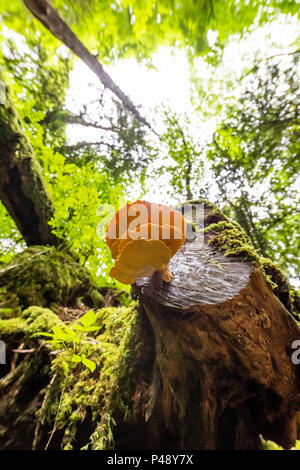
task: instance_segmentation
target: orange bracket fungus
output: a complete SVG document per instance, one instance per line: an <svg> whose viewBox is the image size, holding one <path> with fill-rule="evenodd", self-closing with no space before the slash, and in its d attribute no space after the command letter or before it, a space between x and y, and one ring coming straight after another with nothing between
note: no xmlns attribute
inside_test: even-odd
<svg viewBox="0 0 300 470"><path fill-rule="evenodd" d="M170 260L185 242L186 223L180 212L171 209L163 205L139 200L131 204L128 204L117 212L108 225L106 233L106 242L110 249L112 256L116 261L109 274L119 281L126 284L131 284L135 283L137 278L151 276L156 271L160 271L165 282L170 282L172 279L172 275L167 267Z"/></svg>

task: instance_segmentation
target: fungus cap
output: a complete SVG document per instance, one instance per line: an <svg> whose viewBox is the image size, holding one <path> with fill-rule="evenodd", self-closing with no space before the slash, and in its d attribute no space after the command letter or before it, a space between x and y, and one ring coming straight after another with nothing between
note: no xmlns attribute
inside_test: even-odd
<svg viewBox="0 0 300 470"><path fill-rule="evenodd" d="M157 240L136 239L130 241L125 245L110 272L110 275L115 278L120 282L132 284L136 281L136 278L150 276L157 270L162 270L169 262L171 258L171 251L164 242Z"/></svg>
<svg viewBox="0 0 300 470"><path fill-rule="evenodd" d="M179 250L182 245L184 241L183 232L176 227L168 225L160 226L155 224L151 224L142 225L138 227L135 231L128 230L126 233L126 238L120 238L114 241L114 242L111 246L111 253L113 258L116 259L126 244L133 240L139 239L154 240L161 240L170 248L171 252L171 258Z"/></svg>
<svg viewBox="0 0 300 470"><path fill-rule="evenodd" d="M177 227L185 237L185 222L180 212L175 211L164 205L154 203L150 203L146 201L137 200L136 202L126 205L116 213L108 225L106 232L106 242L110 249L115 241L120 238L126 238L126 232L129 230L133 230L142 225L146 225L150 223L161 226L167 225Z"/></svg>
<svg viewBox="0 0 300 470"><path fill-rule="evenodd" d="M134 203L128 204L117 212L109 224L106 233L106 242L110 249L114 259L116 259L115 264L111 270L110 275L122 283L133 284L138 277L143 277L150 276L157 270L161 272L165 281L170 282L172 276L168 269L168 264L171 258L180 248L185 240L185 235L186 225L181 213L159 204L154 204L144 201L137 201Z"/></svg>

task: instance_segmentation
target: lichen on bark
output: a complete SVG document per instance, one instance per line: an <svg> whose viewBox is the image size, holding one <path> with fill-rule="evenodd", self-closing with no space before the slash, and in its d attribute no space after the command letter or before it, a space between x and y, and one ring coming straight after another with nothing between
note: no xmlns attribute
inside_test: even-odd
<svg viewBox="0 0 300 470"><path fill-rule="evenodd" d="M14 220L24 239L28 245L41 244L58 244L58 239L52 233L48 223L54 212L54 208L42 176L42 172L29 140L24 131L22 123L14 105L9 87L6 84L4 96L0 103L0 196L3 203ZM4 74L0 66L0 81L5 82Z"/></svg>

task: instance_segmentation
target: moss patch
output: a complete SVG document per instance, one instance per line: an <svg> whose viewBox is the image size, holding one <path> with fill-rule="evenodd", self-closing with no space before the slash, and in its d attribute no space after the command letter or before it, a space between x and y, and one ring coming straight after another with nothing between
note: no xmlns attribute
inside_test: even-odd
<svg viewBox="0 0 300 470"><path fill-rule="evenodd" d="M100 328L96 331L85 333L85 340L78 344L75 351L70 345L67 349L62 348L51 356L51 382L44 390L43 404L38 410L35 421L40 421L41 425L46 431L47 440L42 446L51 448L52 433L49 438L49 429L62 434L62 448L78 448L78 441L77 434L79 426L89 416L88 434L84 443L90 449L112 449L114 445L114 439L113 430L116 423L124 423L132 414L134 405L132 399L134 391L133 375L133 364L136 359L136 348L140 346L137 333L139 326L139 315L137 311L137 304L133 303L130 307L114 307L102 309L96 312L97 319L95 324ZM65 325L55 313L48 309L37 307L30 307L24 311L20 317L0 320L0 337L4 337L8 344L15 344L15 340L22 341L27 345L36 346L31 360L42 351L40 345L45 352L49 351L48 341L38 337L34 334L43 331L50 333L54 325ZM93 373L81 363L72 362L73 353L84 354L96 364L96 368Z"/></svg>
<svg viewBox="0 0 300 470"><path fill-rule="evenodd" d="M231 221L221 221L210 225L203 230L210 235L208 243L215 246L218 250L225 251L225 256L239 256L246 261L256 262L259 263L260 258L253 246L250 239L246 233L238 223Z"/></svg>
<svg viewBox="0 0 300 470"><path fill-rule="evenodd" d="M229 220L215 204L203 198L199 198L198 200L194 200L188 201L174 208L176 210L183 212L183 206L191 206L192 209L190 214L184 214L186 221L192 225L193 231L197 231L206 227L213 223L216 223L220 221L227 221ZM199 214L196 209L198 205L203 205L203 214ZM197 217L202 216L199 221Z"/></svg>
<svg viewBox="0 0 300 470"><path fill-rule="evenodd" d="M19 318L12 318L10 319L0 320L0 337L2 340L6 340L11 338L12 337L24 336L26 331L27 325L27 323L23 320Z"/></svg>
<svg viewBox="0 0 300 470"><path fill-rule="evenodd" d="M249 262L260 268L267 282L288 310L292 312L292 307L290 295L290 287L287 279L274 262L267 258L260 257L254 247L249 237L243 229L237 222L225 220L219 221L221 222L211 224L204 229L204 232L209 236L208 243L211 245L224 252L225 256L236 256L241 257L244 261Z"/></svg>
<svg viewBox="0 0 300 470"><path fill-rule="evenodd" d="M76 364L71 361L73 351L67 350L60 351L53 360L51 369L54 379L45 399L44 406L40 413L40 418L43 424L55 422L55 430L63 432L62 447L68 449L73 448L77 441L76 436L78 427L89 414L91 434L87 444L88 448L97 449L112 449L114 445L113 429L116 422L122 422L128 418L131 412L131 398L133 391L133 386L130 371L130 365L134 343L133 339L138 317L135 303L130 308L107 308L98 311L96 324L101 327L100 334L93 335L95 342L83 342L76 354L84 354L96 363L96 369L93 373L81 364Z"/></svg>
<svg viewBox="0 0 300 470"><path fill-rule="evenodd" d="M32 337L34 335L40 332L49 332L53 327L58 325L62 323L59 319L56 314L49 309L33 306L25 310L22 314L21 320L25 320L26 324L26 336Z"/></svg>
<svg viewBox="0 0 300 470"><path fill-rule="evenodd" d="M49 332L55 326L62 323L56 314L48 309L34 306L25 310L20 317L5 319L0 319L0 338L10 340L13 336L13 338L21 336L25 339L31 339L36 333L43 332Z"/></svg>
<svg viewBox="0 0 300 470"><path fill-rule="evenodd" d="M32 305L47 307L54 303L60 303L64 305L69 305L76 302L79 297L87 298L94 307L102 307L103 296L91 284L88 271L80 265L71 253L66 249L58 249L54 247L35 246L27 249L14 257L10 264L0 270L0 316L4 308L4 316L9 316L7 309L11 309L11 316L20 314L21 310Z"/></svg>

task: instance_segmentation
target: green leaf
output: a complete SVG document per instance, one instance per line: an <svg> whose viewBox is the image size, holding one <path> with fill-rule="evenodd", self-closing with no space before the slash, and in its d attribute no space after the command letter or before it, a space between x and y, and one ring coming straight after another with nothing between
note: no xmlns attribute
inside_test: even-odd
<svg viewBox="0 0 300 470"><path fill-rule="evenodd" d="M84 331L88 332L91 331L96 331L102 328L100 327L102 326L87 326L89 327L84 327Z"/></svg>
<svg viewBox="0 0 300 470"><path fill-rule="evenodd" d="M82 331L82 332L86 331L85 327L82 327L84 326L78 324L74 324L73 326L72 324L72 329L78 331Z"/></svg>
<svg viewBox="0 0 300 470"><path fill-rule="evenodd" d="M76 336L76 332L71 329L72 328L65 327L63 328L59 326L54 326L53 329L53 334L54 340L69 341L75 341L77 340Z"/></svg>
<svg viewBox="0 0 300 470"><path fill-rule="evenodd" d="M85 357L85 355L82 355L81 358L83 364L92 372L94 372L94 371L96 367L96 363L93 361Z"/></svg>
<svg viewBox="0 0 300 470"><path fill-rule="evenodd" d="M95 322L97 318L93 310L91 310L89 311L81 317L80 322L81 320L82 325L86 327L91 325Z"/></svg>
<svg viewBox="0 0 300 470"><path fill-rule="evenodd" d="M33 337L38 336L50 337L53 338L53 334L41 332L38 332L32 335Z"/></svg>
<svg viewBox="0 0 300 470"><path fill-rule="evenodd" d="M82 362L82 360L81 356L74 354L73 354L71 358L72 363L73 362L77 362L76 363Z"/></svg>
<svg viewBox="0 0 300 470"><path fill-rule="evenodd" d="M100 326L84 326L77 324L76 324L72 326L72 330L73 329L77 331L87 332L92 331L96 331L100 329L102 327Z"/></svg>

